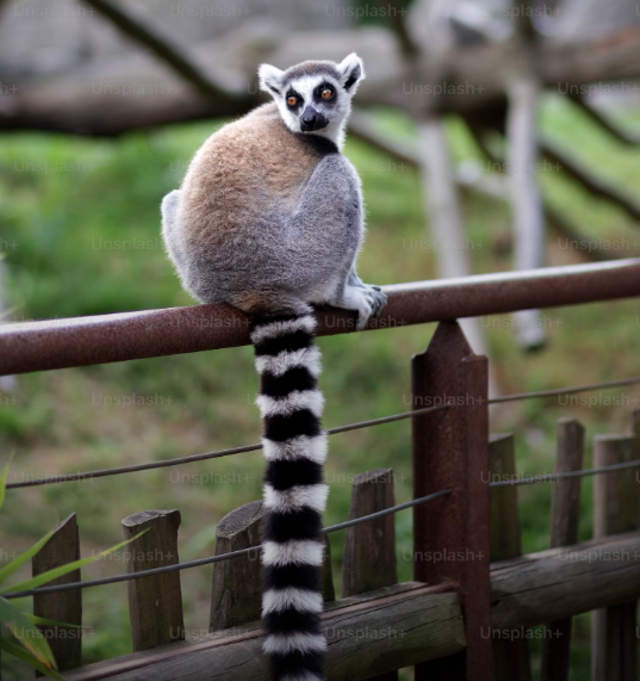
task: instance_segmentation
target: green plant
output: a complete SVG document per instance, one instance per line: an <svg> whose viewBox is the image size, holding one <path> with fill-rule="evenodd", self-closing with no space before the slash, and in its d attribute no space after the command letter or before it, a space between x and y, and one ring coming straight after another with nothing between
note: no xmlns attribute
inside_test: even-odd
<svg viewBox="0 0 640 681"><path fill-rule="evenodd" d="M9 593L26 590L31 590L89 564L133 541L143 533L88 558L77 560L10 586L5 585L6 579L35 555L49 540L56 530L52 530L29 549L0 570L0 623L11 633L13 638L0 637L0 649L27 663L38 671L57 681L64 681L63 677L56 671L57 665L48 642L36 625L50 625L76 628L80 625L57 622L23 612L4 596ZM4 500L8 472L12 456L0 475L0 510Z"/></svg>

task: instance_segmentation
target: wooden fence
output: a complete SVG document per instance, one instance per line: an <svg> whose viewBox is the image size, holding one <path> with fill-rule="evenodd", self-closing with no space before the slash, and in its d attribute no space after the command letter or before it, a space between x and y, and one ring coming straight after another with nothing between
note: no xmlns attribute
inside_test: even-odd
<svg viewBox="0 0 640 681"><path fill-rule="evenodd" d="M414 665L416 681L447 679L518 681L531 679L527 629L544 624L541 678L547 681L569 679L572 616L593 610L592 678L598 681L626 681L636 678L636 602L640 595L640 498L636 473L640 464L640 411L632 413L628 433L595 436L593 469L584 470L585 430L575 419L561 419L557 425L557 451L554 474L525 479L516 472L514 437L509 434L489 434L490 403L530 399L638 383L640 377L591 386L580 386L488 399L486 358L474 354L455 320L457 307L468 305L469 282L450 282L448 308L426 351L412 358L412 410L404 414L333 429L334 433L410 417L412 423L413 503L394 505L393 470L379 469L363 472L354 479L349 520L326 531L344 532L343 594L336 600L327 542L324 625L329 644L328 677L332 681L397 680L399 669ZM125 549L127 574L94 582L128 581L133 653L81 668L81 637L68 637L68 631L49 630L46 634L69 681L174 681L178 680L267 681L269 672L260 652L259 526L263 511L259 500L233 510L218 524L215 556L190 563L179 563L179 510L144 510L121 521L126 539L148 530ZM11 372L128 358L126 349L106 347L92 356L73 352L74 334L92 334L91 324L122 324L122 318L72 322L61 333L59 322L16 326L0 332L0 361ZM559 276L558 270L536 273L528 297L519 294L509 302L510 284L504 279L499 306L515 309L640 295L640 260L565 270L567 275L581 274L575 289L558 287L546 300L539 290ZM524 484L553 484L549 550L523 556L518 518L518 488ZM213 563L210 633L198 640L186 640L180 583L184 570ZM30 593L39 616L78 624L82 622L81 589L91 584L75 573ZM62 522L49 542L33 560L34 574L78 558L81 548L74 514ZM394 514L412 507L414 519L413 582L397 583ZM581 480L594 474L594 538L577 544ZM53 477L45 480L11 484L10 488L49 484L139 470L140 466ZM417 305L415 288L390 290L391 309ZM221 455L211 453L147 465L154 467ZM260 448L252 445L221 453L227 455ZM52 356L45 351L54 336L57 347ZM154 346L145 356L168 354ZM207 343L228 343L217 338L215 329ZM419 290L432 294L435 286L421 284ZM139 340L129 355L141 356Z"/></svg>

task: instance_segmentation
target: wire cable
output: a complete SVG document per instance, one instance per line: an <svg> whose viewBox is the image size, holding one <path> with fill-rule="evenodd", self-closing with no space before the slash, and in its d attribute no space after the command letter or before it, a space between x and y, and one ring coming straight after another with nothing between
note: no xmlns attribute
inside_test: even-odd
<svg viewBox="0 0 640 681"><path fill-rule="evenodd" d="M499 487L528 485L559 481L559 480L578 477L582 477L611 472L640 466L640 460L634 460L634 461L611 465L593 469L586 469L548 474L537 476L532 476L525 478L494 481L489 483L489 487Z"/></svg>
<svg viewBox="0 0 640 681"><path fill-rule="evenodd" d="M39 588L31 590L3 594L2 598L13 599L41 594L52 593L121 582L215 563L258 552L262 545L257 545L236 551L186 562L169 565L110 577ZM451 493L451 489L449 488L370 514L346 521L323 529L323 534L327 534L345 529L371 520L389 515L447 495Z"/></svg>
<svg viewBox="0 0 640 681"><path fill-rule="evenodd" d="M255 451L262 449L261 442L228 449L140 464L91 471L56 475L6 484L6 489L13 489L68 482L73 482L173 466ZM636 384L640 384L640 377L562 388L515 394L489 399L486 403L493 404L556 396ZM417 409L392 415L336 427L326 430L327 435L331 435L407 419L424 414L445 410L456 405L450 404L444 404L436 406Z"/></svg>
<svg viewBox="0 0 640 681"><path fill-rule="evenodd" d="M6 485L6 489L13 489L67 482L73 482L102 477L166 467L222 457L259 450L263 447L261 442L234 448L140 464L83 472L64 474L11 483ZM392 422L423 414L449 409L450 405L423 408L398 414L335 427L324 431L329 435L335 434Z"/></svg>

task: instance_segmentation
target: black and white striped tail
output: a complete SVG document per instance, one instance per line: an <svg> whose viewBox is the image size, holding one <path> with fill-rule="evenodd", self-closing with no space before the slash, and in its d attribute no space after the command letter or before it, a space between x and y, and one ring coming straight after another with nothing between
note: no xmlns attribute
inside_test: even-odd
<svg viewBox="0 0 640 681"><path fill-rule="evenodd" d="M324 679L323 663L327 643L321 631L320 620L323 604L321 572L323 560L322 514L329 488L323 483L322 468L327 452L326 436L321 429L320 422L324 401L322 394L317 388L317 377L320 372L320 353L314 343L315 319L310 315L272 318L261 318L254 321L251 337L255 347L257 369L261 377L261 390L257 400L264 422L263 446L267 462L264 479L264 501L268 511L263 540L263 590L262 613L266 635L263 650L270 659L274 681L320 681Z"/></svg>

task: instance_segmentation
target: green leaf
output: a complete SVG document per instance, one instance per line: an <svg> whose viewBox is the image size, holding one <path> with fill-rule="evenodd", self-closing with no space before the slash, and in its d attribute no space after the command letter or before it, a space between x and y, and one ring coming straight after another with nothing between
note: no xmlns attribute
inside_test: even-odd
<svg viewBox="0 0 640 681"><path fill-rule="evenodd" d="M6 489L6 482L9 469L14 453L13 451L9 456L9 460L5 466L0 477L0 508L2 507L4 500L5 493Z"/></svg>
<svg viewBox="0 0 640 681"><path fill-rule="evenodd" d="M64 677L54 670L47 668L37 660L38 659L28 651L19 645L5 638L0 637L0 649L4 650L9 654L25 662L43 674L48 676L56 681L65 681Z"/></svg>
<svg viewBox="0 0 640 681"><path fill-rule="evenodd" d="M4 318L6 318L12 315L20 309L20 305L16 305L12 307L4 310L0 313L0 320Z"/></svg>
<svg viewBox="0 0 640 681"><path fill-rule="evenodd" d="M21 567L25 563L35 555L47 543L56 530L52 530L33 546L0 570L0 585L8 577Z"/></svg>
<svg viewBox="0 0 640 681"><path fill-rule="evenodd" d="M55 660L48 642L41 632L21 611L16 608L6 599L0 597L0 620L19 641L30 652L47 668L56 668Z"/></svg>
<svg viewBox="0 0 640 681"><path fill-rule="evenodd" d="M145 530L128 540L122 542L91 557L74 561L68 564L52 569L41 574L12 586L0 590L0 595L17 591L27 590L31 590L69 573L86 565L94 562L128 544L149 530Z"/></svg>
<svg viewBox="0 0 640 681"><path fill-rule="evenodd" d="M33 615L28 613L23 613L29 620L35 624L41 625L54 626L74 628L82 628L82 625L78 625L51 620Z"/></svg>

